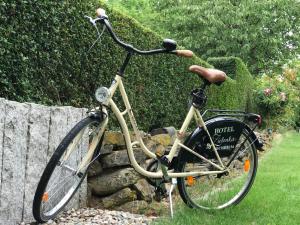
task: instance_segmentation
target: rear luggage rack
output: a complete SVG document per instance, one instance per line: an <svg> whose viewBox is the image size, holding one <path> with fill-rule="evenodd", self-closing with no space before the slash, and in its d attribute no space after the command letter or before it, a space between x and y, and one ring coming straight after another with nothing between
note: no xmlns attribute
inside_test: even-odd
<svg viewBox="0 0 300 225"><path fill-rule="evenodd" d="M252 113L248 113L240 110L231 110L213 109L208 109L203 112L202 117L206 118L205 117L206 114L209 114L208 117L210 119L222 116L225 117L234 117L243 118L244 120L244 122L250 122L256 124L255 128L254 128L255 130L256 126L260 126L262 122L262 119L260 115Z"/></svg>

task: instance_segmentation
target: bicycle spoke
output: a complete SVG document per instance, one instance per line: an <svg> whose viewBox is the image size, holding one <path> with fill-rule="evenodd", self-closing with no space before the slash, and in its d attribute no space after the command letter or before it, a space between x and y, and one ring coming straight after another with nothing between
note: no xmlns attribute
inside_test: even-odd
<svg viewBox="0 0 300 225"><path fill-rule="evenodd" d="M53 181L58 181L61 175L62 169L61 167L59 171L61 173L59 175L55 177L57 179ZM50 185L49 190L51 190L54 185L58 183L54 182L52 182L51 187Z"/></svg>
<svg viewBox="0 0 300 225"><path fill-rule="evenodd" d="M74 150L76 146L77 146L83 135L86 129L85 129L81 131L71 143L68 147L66 151L64 153L62 159L63 157L63 162L66 161Z"/></svg>
<svg viewBox="0 0 300 225"><path fill-rule="evenodd" d="M248 139L247 133L243 133L242 137L236 147L237 150L233 151L233 156L228 156L221 158L226 165L228 161L231 161L225 172L223 173L215 175L204 175L197 177L188 177L183 180L179 180L179 190L185 193L181 196L185 197L188 202L192 202L193 206L206 209L219 209L227 207L241 200L248 191L252 184L253 180L253 173L255 173L256 169L257 156L252 139ZM182 169L185 172L198 170L205 171L211 171L214 169L210 164L203 160L196 159L195 161L184 162Z"/></svg>
<svg viewBox="0 0 300 225"><path fill-rule="evenodd" d="M56 186L52 185L50 190L50 187L46 192L52 191L52 189L60 184L60 182L59 182L54 185ZM62 182L65 182L65 178L69 177L69 175L66 175L58 178L61 178ZM70 175L72 176L70 178L74 177L74 175Z"/></svg>
<svg viewBox="0 0 300 225"><path fill-rule="evenodd" d="M72 178L76 178L74 177L70 177L69 179L65 180L59 188L51 195L46 203L49 202L50 202L50 201L53 197L54 196L58 193L60 193L58 191L63 188L65 188L64 185L69 182Z"/></svg>

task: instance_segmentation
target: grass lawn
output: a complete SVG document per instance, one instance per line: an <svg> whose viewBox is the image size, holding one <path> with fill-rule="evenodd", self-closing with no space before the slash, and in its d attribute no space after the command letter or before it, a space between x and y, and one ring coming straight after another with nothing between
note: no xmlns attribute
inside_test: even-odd
<svg viewBox="0 0 300 225"><path fill-rule="evenodd" d="M205 224L230 225L237 224L241 225L245 224L258 225L295 225L300 224L300 135L297 133L288 133L282 137L282 141L275 138L274 144L271 151L265 154L259 162L258 170L256 179L249 193L239 205L219 211L209 212L201 210L190 209L180 202L175 208L175 215L173 220L169 216L154 223L155 225L170 224L187 225L191 224L196 225Z"/></svg>

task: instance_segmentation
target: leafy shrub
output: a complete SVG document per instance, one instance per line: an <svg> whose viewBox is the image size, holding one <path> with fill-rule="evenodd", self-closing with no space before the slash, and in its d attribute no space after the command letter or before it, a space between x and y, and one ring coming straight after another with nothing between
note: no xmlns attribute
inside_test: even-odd
<svg viewBox="0 0 300 225"><path fill-rule="evenodd" d="M268 127L272 127L277 128L281 126L288 127L299 126L299 120L300 96L299 98L300 91L299 87L300 81L300 68L294 67L293 69L291 66L296 64L287 65L289 64L285 65L281 74L264 75L256 80L256 86L255 97L256 101L261 113L265 115L267 119L266 124Z"/></svg>
<svg viewBox="0 0 300 225"><path fill-rule="evenodd" d="M259 89L257 92L257 101L259 106L268 112L272 115L275 115L282 112L288 102L288 92L287 88L288 84L283 82L284 78L280 75L277 75L272 77L265 75L263 75L259 80L258 84L257 85Z"/></svg>
<svg viewBox="0 0 300 225"><path fill-rule="evenodd" d="M96 33L93 27L84 19L84 15L94 15L97 7L104 6L116 32L124 41L128 42L141 49L151 49L160 47L163 38L141 25L133 19L117 11L109 8L95 0L91 1L27 1L23 0L11 1L5 0L0 3L0 55L1 59L0 68L0 96L8 99L22 102L26 101L52 105L71 105L79 107L91 107L97 104L94 99L94 92L97 87L102 85L109 86L118 68L122 63L125 57L125 52L114 43L106 32L99 43L87 54L87 50L96 37ZM127 69L124 81L129 98L141 128L147 130L150 125L180 125L186 113L187 105L187 99L192 89L199 86L201 82L197 77L190 74L186 75L188 66L192 64L197 64L209 67L209 64L197 57L190 59L179 58L172 55L157 55L145 57L134 56ZM224 84L224 88L216 89L215 96L225 96L220 99L215 99L212 105L217 106L237 108L243 107L243 102L232 102L227 99L232 98L230 92L240 85L233 81L232 85ZM242 72L236 71L235 77L243 76Z"/></svg>
<svg viewBox="0 0 300 225"><path fill-rule="evenodd" d="M223 0L214 1L208 0L164 0L160 1L154 0L110 0L109 3L118 7L125 9L131 15L154 30L179 40L182 45L195 51L197 54L205 59L209 57L230 56L236 56L241 58L247 65L252 73L256 74L261 71L272 70L281 66L287 59L291 58L300 53L300 5L298 0L263 0L257 1Z"/></svg>
<svg viewBox="0 0 300 225"><path fill-rule="evenodd" d="M295 104L293 108L295 112L295 124L299 129L300 125L300 81L300 58L298 55L298 58L293 60L290 60L283 68L284 74L291 83L293 86L296 92L296 95L294 103Z"/></svg>

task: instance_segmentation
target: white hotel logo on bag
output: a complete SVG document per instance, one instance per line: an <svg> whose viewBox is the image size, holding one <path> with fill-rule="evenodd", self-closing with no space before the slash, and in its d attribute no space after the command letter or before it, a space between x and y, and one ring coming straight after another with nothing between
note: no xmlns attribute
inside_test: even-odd
<svg viewBox="0 0 300 225"><path fill-rule="evenodd" d="M230 136L232 135L225 137L221 135L223 134L234 133L235 131L233 126L229 127L216 128L213 137L214 141L216 145L217 150L230 150L234 148L234 145L232 145L236 140L237 139L233 136ZM210 149L208 145L207 147Z"/></svg>
<svg viewBox="0 0 300 225"><path fill-rule="evenodd" d="M215 134L228 133L236 132L235 131L233 126L230 127L216 128L215 130Z"/></svg>

